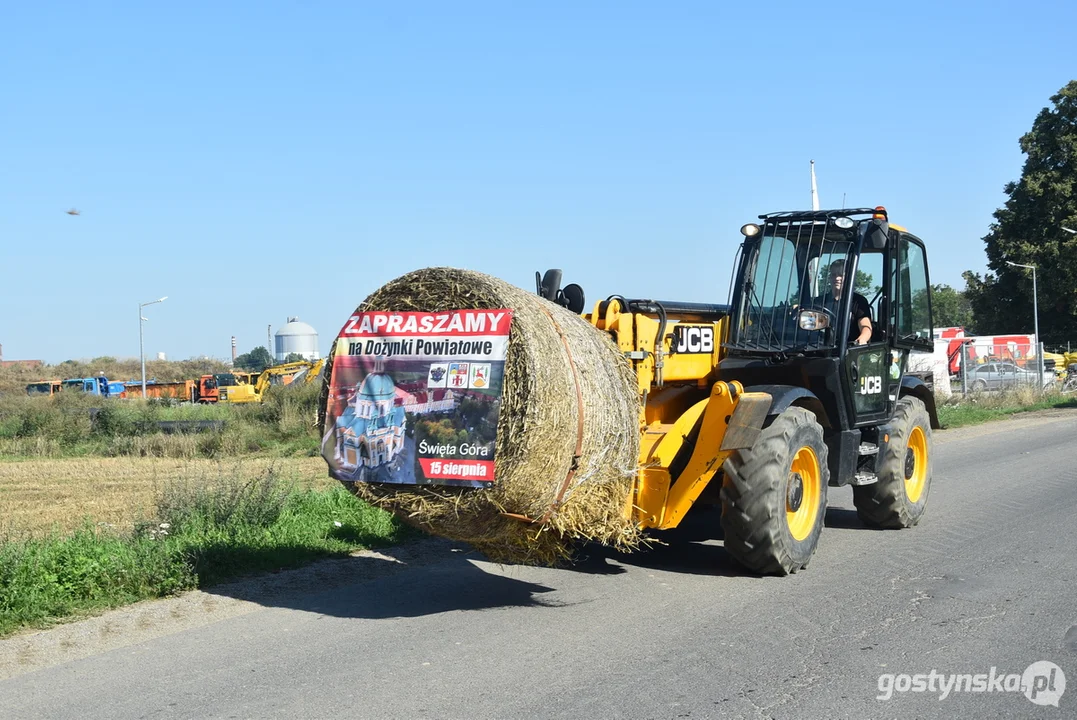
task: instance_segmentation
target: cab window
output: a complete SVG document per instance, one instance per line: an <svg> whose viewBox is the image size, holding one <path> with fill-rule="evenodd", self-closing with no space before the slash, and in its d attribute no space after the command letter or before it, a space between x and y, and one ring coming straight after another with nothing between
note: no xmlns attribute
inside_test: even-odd
<svg viewBox="0 0 1077 720"><path fill-rule="evenodd" d="M895 294L895 343L900 346L933 348L933 335L929 281L927 271L926 254L923 246L902 234L898 240L892 264Z"/></svg>

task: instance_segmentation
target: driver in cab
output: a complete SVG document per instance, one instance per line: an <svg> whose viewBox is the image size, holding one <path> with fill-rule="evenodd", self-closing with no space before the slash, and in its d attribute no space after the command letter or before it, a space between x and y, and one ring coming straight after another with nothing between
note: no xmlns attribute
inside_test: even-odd
<svg viewBox="0 0 1077 720"><path fill-rule="evenodd" d="M855 345L864 345L870 341L872 334L871 308L865 297L855 291L852 295L849 323L849 342ZM833 317L837 318L843 288L845 272L845 260L835 260L829 267L830 291L814 299L814 306L822 307L829 311Z"/></svg>

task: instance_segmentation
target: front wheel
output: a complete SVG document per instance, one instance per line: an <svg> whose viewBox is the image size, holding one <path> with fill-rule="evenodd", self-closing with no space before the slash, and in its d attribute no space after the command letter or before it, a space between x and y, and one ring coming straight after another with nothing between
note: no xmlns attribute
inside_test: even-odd
<svg viewBox="0 0 1077 720"><path fill-rule="evenodd" d="M824 520L829 473L822 429L812 412L802 408L792 407L783 412L762 432L752 448L735 451L723 465L722 518L726 550L743 565L757 573L783 575L795 572L807 565L816 548Z"/></svg>
<svg viewBox="0 0 1077 720"><path fill-rule="evenodd" d="M882 528L907 528L917 524L924 513L932 477L933 453L930 420L926 407L922 401L913 397L903 397L898 402L893 421L890 439L882 457L877 482L871 485L853 486L854 503L859 517L868 526Z"/></svg>

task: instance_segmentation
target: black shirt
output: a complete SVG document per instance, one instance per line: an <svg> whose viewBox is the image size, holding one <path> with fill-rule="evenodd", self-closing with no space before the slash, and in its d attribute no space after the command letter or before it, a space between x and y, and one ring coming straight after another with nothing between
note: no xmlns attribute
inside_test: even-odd
<svg viewBox="0 0 1077 720"><path fill-rule="evenodd" d="M854 291L850 311L848 342L855 342L860 334L859 321L864 318L871 320L871 308L865 297ZM836 316L840 299L835 299L832 293L827 293L815 299L815 305L824 307Z"/></svg>

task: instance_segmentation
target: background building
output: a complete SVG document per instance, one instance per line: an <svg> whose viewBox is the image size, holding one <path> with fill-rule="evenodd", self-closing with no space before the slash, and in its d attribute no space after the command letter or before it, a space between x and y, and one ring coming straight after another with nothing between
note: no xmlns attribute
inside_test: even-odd
<svg viewBox="0 0 1077 720"><path fill-rule="evenodd" d="M275 333L274 344L274 357L276 362L283 362L289 354L297 353L307 360L316 360L320 359L318 347L318 335L315 329L308 324L300 321L298 317L289 317L288 322Z"/></svg>

